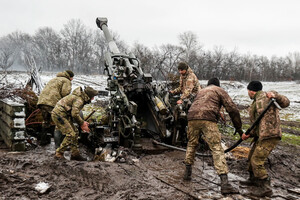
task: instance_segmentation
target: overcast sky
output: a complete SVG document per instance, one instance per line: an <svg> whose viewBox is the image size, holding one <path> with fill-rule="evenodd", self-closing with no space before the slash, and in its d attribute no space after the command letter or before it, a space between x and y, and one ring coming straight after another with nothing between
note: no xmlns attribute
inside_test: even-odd
<svg viewBox="0 0 300 200"><path fill-rule="evenodd" d="M33 35L40 27L52 27L55 31L60 31L66 23L72 19L80 19L87 27L97 30L95 19L98 17L108 17L108 28L119 34L121 39L130 45L137 41L149 47L159 46L163 44L179 44L178 35L187 31L193 31L198 37L199 43L203 45L206 50L211 49L215 46L221 46L227 51L231 51L235 49L240 53L244 54L248 53L252 54L263 55L270 57L273 55L280 56L285 56L290 52L300 51L300 0L294 0L175 0L56 0L0 0L0 17L1 23L0 36L4 36L17 30Z"/></svg>

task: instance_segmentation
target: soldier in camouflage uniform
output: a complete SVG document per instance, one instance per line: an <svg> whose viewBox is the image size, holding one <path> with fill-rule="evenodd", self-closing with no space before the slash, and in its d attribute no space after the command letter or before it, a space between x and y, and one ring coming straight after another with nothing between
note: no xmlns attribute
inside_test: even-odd
<svg viewBox="0 0 300 200"><path fill-rule="evenodd" d="M50 128L51 120L51 112L58 101L62 98L70 94L71 90L71 81L73 80L74 74L71 70L66 70L68 71L61 72L57 74L55 78L51 79L46 85L42 91L39 97L38 102L37 104L42 113L43 119L41 138L40 144L43 145L49 143L50 143L50 139L51 135L47 136L47 135L46 131Z"/></svg>
<svg viewBox="0 0 300 200"><path fill-rule="evenodd" d="M188 118L188 142L185 160L186 168L184 176L184 180L191 180L192 166L194 164L194 160L196 148L199 142L200 135L205 140L212 152L214 164L214 166L221 180L221 194L229 194L238 193L238 191L229 184L227 175L228 173L228 169L225 157L224 150L221 145L221 134L218 129L217 122L220 116L219 115L221 106L224 106L226 110L229 114L234 126L239 133L242 134L242 125L240 115L236 105L234 103L226 91L220 88L220 83L217 78L213 78L208 81L207 87L200 90L199 91L192 105L189 110L187 118Z"/></svg>
<svg viewBox="0 0 300 200"><path fill-rule="evenodd" d="M254 137L254 143L248 157L249 165L248 172L249 170L249 179L245 181L240 181L241 184L258 186L259 188L253 192L253 194L260 197L272 195L272 190L270 186L270 179L268 178L268 174L264 166L266 160L271 152L276 146L279 142L282 135L280 125L279 109L274 105L272 105L262 118L259 124L248 136L243 133L242 138L244 140L250 137ZM257 81L251 81L247 87L249 96L253 101L250 107L249 113L250 117L250 121L253 123L260 114L267 106L271 98L275 98L277 103L283 108L288 107L290 103L289 99L286 97L277 93L276 91L264 92L262 90L262 86L261 82Z"/></svg>
<svg viewBox="0 0 300 200"><path fill-rule="evenodd" d="M177 102L177 104L182 104L182 102L186 99L192 98L196 96L198 91L201 89L198 79L191 69L188 65L188 64L184 62L180 62L178 65L178 69L180 74L180 85L179 87L175 89L170 91L170 93L175 94L182 94L180 98Z"/></svg>
<svg viewBox="0 0 300 200"><path fill-rule="evenodd" d="M79 152L78 145L78 139L79 133L77 128L73 125L73 119L77 123L84 132L90 132L88 126L89 124L81 118L79 114L84 105L91 102L92 99L97 95L97 91L90 87L86 87L84 92L81 87L78 87L69 95L63 98L57 103L55 107L52 111L52 119L55 124L65 137L59 148L56 149L55 158L64 158L63 154L69 147L71 152L71 160L87 160L81 156Z"/></svg>

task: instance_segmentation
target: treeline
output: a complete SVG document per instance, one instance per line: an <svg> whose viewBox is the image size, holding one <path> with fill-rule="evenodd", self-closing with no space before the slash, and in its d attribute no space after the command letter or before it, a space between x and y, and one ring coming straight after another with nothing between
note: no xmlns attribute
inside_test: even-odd
<svg viewBox="0 0 300 200"><path fill-rule="evenodd" d="M145 72L151 73L155 80L163 80L170 74L177 74L177 63L182 60L187 62L195 72L199 79L208 79L212 77L217 77L223 80L240 80L248 81L252 80L275 81L300 80L300 52L291 53L285 57L272 57L270 60L267 56L249 55L242 55L235 51L228 52L221 47L216 47L212 50L205 50L200 44L196 35L192 32L184 32L178 36L178 44L165 44L158 47L151 48L139 43L134 43L131 48L122 40L116 32L111 33L121 52L127 53L131 52L135 54L138 59ZM70 69L77 73L94 74L100 74L104 73L104 57L107 50L107 45L102 31L95 27L93 30L87 27L79 20L72 19L64 25L63 29L58 32L49 27L45 27L38 29L34 35L31 35L17 31L0 38L0 66L2 70L7 71L13 64L24 66L30 71L34 65L41 71L61 71L66 69Z"/></svg>

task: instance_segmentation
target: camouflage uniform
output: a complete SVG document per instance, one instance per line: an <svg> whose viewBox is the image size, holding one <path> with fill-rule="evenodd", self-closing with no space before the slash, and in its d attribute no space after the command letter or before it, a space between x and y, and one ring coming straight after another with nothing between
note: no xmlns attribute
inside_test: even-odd
<svg viewBox="0 0 300 200"><path fill-rule="evenodd" d="M251 136L254 137L254 143L248 157L249 165L249 173L253 172L254 176L259 179L266 179L268 176L267 172L264 166L264 164L272 150L276 147L280 140L282 135L280 126L279 109L273 104L261 120L257 128L256 128L251 132ZM266 95L266 92L258 91L255 95L252 103L249 110L250 120L253 123L260 114L267 106L270 100ZM290 102L288 98L274 91L270 91L275 94L275 98L278 104L283 108L288 107Z"/></svg>
<svg viewBox="0 0 300 200"><path fill-rule="evenodd" d="M216 170L219 175L228 173L228 169L225 157L223 148L221 146L221 134L217 126L217 123L221 106L224 106L226 110L229 114L236 129L241 131L241 121L239 112L237 107L229 96L226 91L219 87L213 85L209 85L209 86L199 91L192 105L189 110L188 115L188 142L186 155L184 163L191 166L194 162L195 152L198 144L198 140L201 135L208 144L212 152L214 162L214 166Z"/></svg>
<svg viewBox="0 0 300 200"><path fill-rule="evenodd" d="M180 85L178 88L174 89L174 94L178 94L180 93L182 94L180 98L182 100L189 98L191 98L191 95L195 97L197 94L197 93L201 88L201 87L197 78L190 67L188 67L187 72L183 75L180 76Z"/></svg>
<svg viewBox="0 0 300 200"><path fill-rule="evenodd" d="M52 119L57 127L62 133L65 137L63 141L58 149L55 151L62 154L66 151L68 147L70 147L72 155L79 154L78 145L78 135L79 133L77 128L73 125L73 119L80 127L84 122L84 121L79 114L84 105L85 104L90 102L90 97L83 91L81 87L78 87L69 95L61 99L56 105L52 112ZM60 122L63 121L63 123Z"/></svg>
<svg viewBox="0 0 300 200"><path fill-rule="evenodd" d="M38 106L41 110L43 116L44 122L43 124L45 128L49 128L51 121L51 112L54 107L59 100L69 94L70 94L71 90L71 84L70 75L66 72L61 72L56 75L56 77L51 80L47 83L45 87L42 91L39 97L37 104Z"/></svg>

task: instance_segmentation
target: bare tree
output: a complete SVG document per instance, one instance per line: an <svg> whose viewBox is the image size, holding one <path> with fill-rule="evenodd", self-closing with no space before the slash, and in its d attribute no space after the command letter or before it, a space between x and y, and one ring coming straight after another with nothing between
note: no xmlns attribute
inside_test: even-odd
<svg viewBox="0 0 300 200"><path fill-rule="evenodd" d="M188 63L191 64L191 63L194 57L195 60L196 55L201 49L202 48L198 43L197 39L197 35L194 33L190 31L188 31L179 35L179 42L182 46L185 52L185 55L181 58L184 60Z"/></svg>
<svg viewBox="0 0 300 200"><path fill-rule="evenodd" d="M177 64L181 58L180 58L184 52L184 50L179 46L168 44L167 45L163 45L158 49L155 50L154 55L155 65L156 67L152 69L151 74L156 78L162 80L160 79L165 79L168 74L173 73L171 74L177 73Z"/></svg>
<svg viewBox="0 0 300 200"><path fill-rule="evenodd" d="M72 19L66 24L61 32L63 36L62 43L62 48L63 52L62 53L64 57L65 61L64 65L68 68L77 72L82 71L86 73L90 71L91 66L92 62L92 39L91 41L92 36L92 32L79 20Z"/></svg>
<svg viewBox="0 0 300 200"><path fill-rule="evenodd" d="M58 33L55 32L52 28L46 27L38 30L33 38L36 45L39 51L37 53L40 55L39 58L41 68L45 70L52 71L55 69L63 67L62 66L62 61L61 50L62 52L61 45L61 38Z"/></svg>

